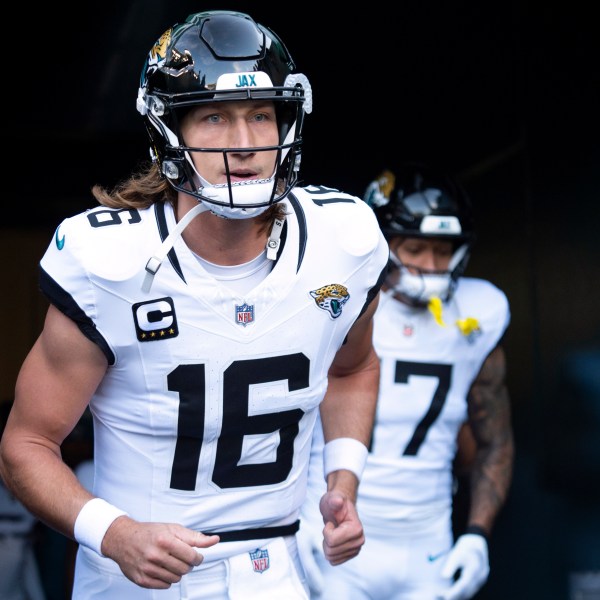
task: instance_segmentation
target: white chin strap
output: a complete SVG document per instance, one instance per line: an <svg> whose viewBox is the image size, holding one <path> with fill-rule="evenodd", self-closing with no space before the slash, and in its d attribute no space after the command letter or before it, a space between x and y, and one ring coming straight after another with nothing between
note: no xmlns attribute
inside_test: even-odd
<svg viewBox="0 0 600 600"><path fill-rule="evenodd" d="M411 273L408 268L403 265L399 267L400 272L399 281L396 285L392 286L393 291L398 293L416 302L426 304L432 297L437 297L443 300L447 298L450 289L451 281L450 273L436 274Z"/></svg>
<svg viewBox="0 0 600 600"><path fill-rule="evenodd" d="M186 213L183 218L179 221L158 249L156 253L149 259L145 267L145 276L142 285L142 289L145 293L149 293L155 276L169 252L186 227L195 217L203 212L208 211L215 212L213 208L209 208L206 204L200 202ZM272 260L276 260L280 245L280 238L284 223L285 217L275 219L266 245L267 253L267 259ZM267 207L261 207L259 209L262 213ZM247 218L247 216L237 217L240 218Z"/></svg>
<svg viewBox="0 0 600 600"><path fill-rule="evenodd" d="M177 240L181 235L184 229L190 222L194 218L199 214L209 209L203 204L199 203L190 210L183 217L176 225L158 249L156 253L149 259L145 267L145 277L142 285L142 289L146 294L150 291L154 277L171 249Z"/></svg>

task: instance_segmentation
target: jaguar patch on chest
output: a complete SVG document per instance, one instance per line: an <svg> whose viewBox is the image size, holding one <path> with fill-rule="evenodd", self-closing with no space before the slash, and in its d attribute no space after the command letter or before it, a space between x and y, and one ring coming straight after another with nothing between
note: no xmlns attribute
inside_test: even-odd
<svg viewBox="0 0 600 600"><path fill-rule="evenodd" d="M315 290L310 291L310 294L314 299L319 308L328 312L333 319L337 318L341 315L343 306L349 300L350 295L346 287L340 284L330 284L321 287Z"/></svg>

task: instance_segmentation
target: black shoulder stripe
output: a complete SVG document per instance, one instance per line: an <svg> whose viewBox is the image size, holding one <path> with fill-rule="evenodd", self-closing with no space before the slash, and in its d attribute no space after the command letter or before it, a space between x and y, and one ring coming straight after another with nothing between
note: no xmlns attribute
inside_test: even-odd
<svg viewBox="0 0 600 600"><path fill-rule="evenodd" d="M299 246L297 268L297 272L299 271L305 254L307 241L307 228L305 215L300 203L293 193L290 193L288 197L291 205L297 217L299 232Z"/></svg>
<svg viewBox="0 0 600 600"><path fill-rule="evenodd" d="M100 334L91 318L82 310L71 295L67 292L39 265L39 288L49 301L53 305L69 318L74 321L81 331L86 337L100 348L106 357L109 365L115 364L115 356L105 338Z"/></svg>
<svg viewBox="0 0 600 600"><path fill-rule="evenodd" d="M388 265L386 264L382 270L375 285L368 291L366 300L357 318L360 318L374 299L379 292L386 278L388 271Z"/></svg>
<svg viewBox="0 0 600 600"><path fill-rule="evenodd" d="M165 212L165 204L157 201L154 205L156 219L160 237L162 242L169 236L169 230L167 224ZM179 262L174 248L171 248L167 255L168 259L175 271L184 282L187 283Z"/></svg>

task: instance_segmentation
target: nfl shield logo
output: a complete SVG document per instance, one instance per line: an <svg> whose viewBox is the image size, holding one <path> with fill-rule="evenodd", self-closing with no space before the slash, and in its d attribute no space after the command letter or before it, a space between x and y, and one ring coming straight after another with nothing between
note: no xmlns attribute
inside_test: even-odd
<svg viewBox="0 0 600 600"><path fill-rule="evenodd" d="M241 306L237 305L235 306L236 320L237 323L245 326L254 321L254 306L245 303Z"/></svg>
<svg viewBox="0 0 600 600"><path fill-rule="evenodd" d="M250 551L249 553L253 568L254 572L261 573L267 570L270 566L269 561L269 555L268 550L258 548L254 551Z"/></svg>

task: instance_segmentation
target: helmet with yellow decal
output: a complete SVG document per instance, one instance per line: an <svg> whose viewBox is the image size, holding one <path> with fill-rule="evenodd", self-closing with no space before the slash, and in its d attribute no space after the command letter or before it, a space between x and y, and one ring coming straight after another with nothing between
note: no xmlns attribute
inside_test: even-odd
<svg viewBox="0 0 600 600"><path fill-rule="evenodd" d="M454 251L447 271L433 272L407 267L391 252L391 267L400 269L400 277L393 289L413 304L426 305L433 297L446 301L450 299L456 287L459 278L466 268L475 236L473 217L470 199L458 180L447 172L423 163L407 162L395 171L385 170L367 186L364 199L374 210L383 233L388 240L397 236L408 237L445 239L453 241Z"/></svg>
<svg viewBox="0 0 600 600"><path fill-rule="evenodd" d="M257 23L248 14L224 10L211 10L190 15L185 21L167 30L151 48L142 72L137 101L137 110L143 115L150 140L151 159L158 164L161 173L175 189L191 194L219 215L231 218L245 218L254 216L285 197L297 182L300 162L304 114L312 111L312 93L307 77L296 72L294 62L282 41L271 29ZM215 148L192 148L185 145L180 130L181 120L192 107L206 103L257 99L274 101L280 139L276 146L253 148L252 152L277 151L277 157L272 178L256 181L232 182L229 174L228 159L231 152L249 149ZM196 169L192 157L193 152L216 152L222 155L228 177L227 184L213 184L203 179Z"/></svg>

